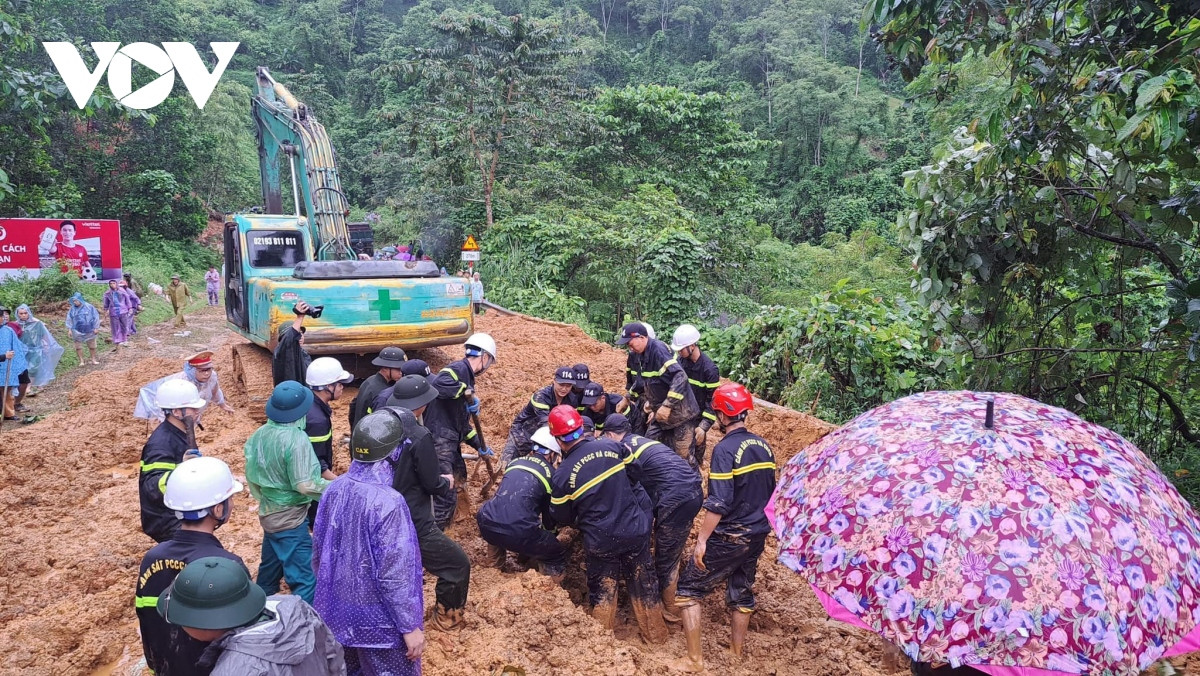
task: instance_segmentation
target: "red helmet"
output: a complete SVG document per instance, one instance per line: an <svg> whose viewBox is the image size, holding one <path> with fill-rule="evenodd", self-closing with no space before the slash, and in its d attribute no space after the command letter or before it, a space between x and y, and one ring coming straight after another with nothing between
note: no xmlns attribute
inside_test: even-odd
<svg viewBox="0 0 1200 676"><path fill-rule="evenodd" d="M581 416L574 407L566 405L560 405L553 408L550 412L548 418L549 429L552 435L556 437L564 437L581 428L583 424Z"/></svg>
<svg viewBox="0 0 1200 676"><path fill-rule="evenodd" d="M753 397L743 385L736 383L725 383L716 388L712 401L713 408L730 417L735 417L745 412L753 409Z"/></svg>

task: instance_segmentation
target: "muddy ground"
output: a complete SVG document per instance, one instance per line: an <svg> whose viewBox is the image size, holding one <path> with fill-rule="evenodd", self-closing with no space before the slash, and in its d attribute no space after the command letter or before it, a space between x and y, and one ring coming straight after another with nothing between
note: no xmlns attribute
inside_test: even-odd
<svg viewBox="0 0 1200 676"><path fill-rule="evenodd" d="M189 318L191 336L175 336L177 330L163 325L143 329L146 340L52 387L38 412L49 414L42 422L0 430L0 645L4 645L0 673L38 675L139 674L140 646L133 606L134 581L141 556L154 543L139 530L137 485L138 462L149 427L131 415L139 386L181 368L181 357L203 348L215 349L223 387L237 413L208 413L197 439L204 453L225 459L240 477L244 465L240 446L262 419L261 403L234 381L232 349L245 341L225 329L220 311L206 308ZM510 557L505 571L473 567L465 628L453 633L430 632L424 667L427 674L669 674L671 662L684 655L684 640L677 625L665 646L643 645L627 607L622 610L615 636L602 631L583 608L582 574L572 574L563 588L534 572L521 570ZM880 642L868 633L830 621L802 579L775 561L774 538L769 539L756 586L760 610L755 616L742 661L728 657L727 617L721 593L705 600L706 653L708 673L883 676L907 673L887 663ZM558 365L586 362L606 389L623 387L624 353L593 340L575 328L492 314L480 318L477 328L497 338L500 362L477 381L486 438L500 449L513 416ZM829 431L832 426L799 412L760 408L751 418L751 428L767 437L783 461ZM245 493L237 497L237 514L217 535L255 571L261 538L253 500ZM478 564L485 548L471 517L454 524L449 532ZM242 361L253 390L271 382L266 354ZM458 347L414 352L436 368L461 354ZM335 440L347 434L346 409L354 391L334 403ZM477 499L487 472L479 471L472 479L471 497ZM339 473L349 463L345 448L338 448ZM433 582L426 578L426 608L433 604ZM50 413L51 402L68 402L68 409ZM571 565L582 566L578 550Z"/></svg>

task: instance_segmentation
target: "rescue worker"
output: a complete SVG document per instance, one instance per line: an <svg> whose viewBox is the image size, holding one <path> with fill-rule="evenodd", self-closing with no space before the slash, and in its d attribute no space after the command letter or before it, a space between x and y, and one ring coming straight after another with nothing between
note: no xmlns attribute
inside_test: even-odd
<svg viewBox="0 0 1200 676"><path fill-rule="evenodd" d="M574 372L574 377L575 383L573 388L573 392L577 398L582 398L584 387L591 381L590 376L590 369L588 365L584 363L577 363L572 368Z"/></svg>
<svg viewBox="0 0 1200 676"><path fill-rule="evenodd" d="M492 337L484 333L475 333L464 343L465 357L449 364L438 372L432 384L438 391L438 398L430 403L423 419L423 424L432 433L439 460L441 474L453 474L458 490L464 490L467 479L466 465L461 454L461 443L466 442L483 456L495 456L491 447L482 447L470 416L479 412L480 402L474 391L476 377L496 362L496 344ZM456 495L446 496L434 496L434 518L439 528L443 530L452 522L457 506Z"/></svg>
<svg viewBox="0 0 1200 676"><path fill-rule="evenodd" d="M167 289L167 293L174 312L174 326L179 327L187 326L184 317L184 310L190 303L193 297L187 285L181 282L180 276L176 274L171 276L171 280ZM130 294L135 293L131 287Z"/></svg>
<svg viewBox="0 0 1200 676"><path fill-rule="evenodd" d="M560 446L551 434L548 426L541 426L531 436L531 453L508 463L496 494L480 507L477 514L477 521L481 537L488 543L486 562L494 567L502 568L509 550L532 560L538 571L559 582L564 578L568 552L555 536L556 527L549 513L551 494L550 478L561 459Z"/></svg>
<svg viewBox="0 0 1200 676"><path fill-rule="evenodd" d="M649 336L647 327L638 321L624 325L616 344L630 349L630 366L635 376L635 385L640 391L639 401L647 418L645 436L665 444L682 457L691 461L696 419L700 414L686 374L666 344Z"/></svg>
<svg viewBox="0 0 1200 676"><path fill-rule="evenodd" d="M393 464L411 451L405 444L407 431L393 411L379 411L366 415L352 433L351 452L353 460L347 473L333 482L321 500L314 537L313 565L317 578L317 594L313 605L346 650L346 662L350 673L401 675L420 674L420 656L424 646L421 559L418 552L417 534L405 499L393 489Z"/></svg>
<svg viewBox="0 0 1200 676"><path fill-rule="evenodd" d="M694 520L701 507L703 497L700 474L694 467L663 444L632 433L630 424L626 416L615 412L605 421L602 438L622 443L627 475L645 489L653 507L654 525L654 565L663 604L664 619L678 623L679 617L673 614L681 558Z"/></svg>
<svg viewBox="0 0 1200 676"><path fill-rule="evenodd" d="M284 325L279 329L277 344L274 350L272 360L272 371L274 386L289 380L302 382L312 358L303 348L304 334L307 328L303 326L304 318L311 308L306 302L298 301L293 308L295 319L289 324Z"/></svg>
<svg viewBox="0 0 1200 676"><path fill-rule="evenodd" d="M194 428L199 412L206 404L193 384L184 380L171 380L159 387L156 396L156 406L163 411L165 418L151 434L142 450L139 478L140 513L142 530L157 542L163 542L171 538L179 527L179 521L172 510L164 506L163 497L169 476L183 460L202 455L195 447Z"/></svg>
<svg viewBox="0 0 1200 676"><path fill-rule="evenodd" d="M373 404L379 393L399 380L403 374L400 370L407 358L404 350L398 347L385 347L371 363L379 368L378 372L365 379L359 387L355 398L351 403L348 412L351 431L359 419L374 410Z"/></svg>
<svg viewBox="0 0 1200 676"><path fill-rule="evenodd" d="M343 650L316 611L295 595L265 595L261 588L254 584L243 567L220 557L204 557L189 563L178 575L170 588L158 598L157 611L166 620L197 640L211 643L200 658L199 667L214 676L341 676L347 673Z"/></svg>
<svg viewBox="0 0 1200 676"><path fill-rule="evenodd" d="M700 332L694 325L683 324L674 331L671 348L676 354L688 378L700 415L696 422L693 445L693 460L697 467L702 466L706 450L706 436L708 431L717 420L711 404L713 392L720 384L720 375L717 367L710 357L699 349Z"/></svg>
<svg viewBox="0 0 1200 676"><path fill-rule="evenodd" d="M304 420L313 403L313 391L294 381L286 381L276 386L266 405L267 422L250 436L244 446L246 479L251 493L259 503L259 520L264 533L257 582L268 595L279 592L281 578L286 579L291 592L312 603L315 581L311 565L312 539L307 522L308 504L319 499L330 483L321 476L321 469L304 428Z"/></svg>
<svg viewBox="0 0 1200 676"><path fill-rule="evenodd" d="M401 378L408 375L418 375L427 377L432 375L431 369L425 361L418 359L412 359L404 361L399 370ZM393 384L380 391L375 397L372 403L371 410L378 410L387 405L387 401L391 396L394 389Z"/></svg>
<svg viewBox="0 0 1200 676"><path fill-rule="evenodd" d="M585 385L581 398L582 412L585 417L593 422L598 433L603 433L605 422L609 416L615 413L625 414L629 408L629 401L624 397L614 393L605 393L603 386L595 382L589 382Z"/></svg>
<svg viewBox="0 0 1200 676"><path fill-rule="evenodd" d="M339 361L331 357L321 357L312 361L306 370L306 383L313 392L312 404L305 416L305 429L321 470L321 477L330 482L338 476L333 472L332 412L330 402L340 397L344 391L344 386L353 380L353 376L343 369ZM308 507L308 521L310 530L314 525L319 502L313 500Z"/></svg>
<svg viewBox="0 0 1200 676"><path fill-rule="evenodd" d="M531 444L530 437L539 428L546 425L549 412L558 405L567 405L579 408L579 398L572 392L576 384L574 366L560 366L554 370L552 383L541 388L532 395L529 401L516 415L510 427L510 432L501 455L501 466L504 467L515 458L523 457L529 453Z"/></svg>
<svg viewBox="0 0 1200 676"><path fill-rule="evenodd" d="M439 461L430 432L420 424L427 407L439 394L430 384L428 377L414 374L402 377L396 384L386 406L379 410L391 412L403 427L408 448L396 459L392 461L394 476L392 487L405 498L416 532L424 570L438 579L435 588L435 606L432 617L433 625L442 630L454 629L464 624L463 613L467 600L470 575L470 559L460 546L440 529L434 521L432 506L435 496L455 496L455 480L452 474L439 474Z"/></svg>
<svg viewBox="0 0 1200 676"><path fill-rule="evenodd" d="M224 557L245 567L240 558L224 549L213 533L225 524L233 513L232 496L242 491L243 486L235 480L228 466L222 460L202 456L183 463L168 477L164 500L181 524L172 538L153 547L142 559L136 584L135 607L144 654L148 668L157 676L205 675L209 670L198 667L197 663L207 644L193 639L179 627L170 625L156 611L158 598L187 564L200 558L212 556Z"/></svg>
<svg viewBox="0 0 1200 676"><path fill-rule="evenodd" d="M553 408L548 419L549 429L563 450L563 460L552 476L550 515L558 523L576 527L583 534L589 602L592 606L592 615L607 630L613 630L616 616L618 581L625 581L642 638L649 643L663 643L668 635L661 612L660 597L650 550L651 519L649 501L644 490L627 478L622 457L623 447L615 441L589 439L584 436L582 416L572 407L563 405Z"/></svg>
<svg viewBox="0 0 1200 676"><path fill-rule="evenodd" d="M723 438L714 448L708 480L708 496L703 505L705 513L692 555L686 563L678 585L677 606L682 612L688 656L681 669L695 673L703 669L700 626L701 612L699 600L726 580L726 604L732 610L730 652L740 658L750 618L756 606L752 587L766 538L771 529L764 511L776 485L776 467L774 455L766 441L748 430L744 424L749 411L753 409L753 398L743 385L728 382L715 389L712 403Z"/></svg>

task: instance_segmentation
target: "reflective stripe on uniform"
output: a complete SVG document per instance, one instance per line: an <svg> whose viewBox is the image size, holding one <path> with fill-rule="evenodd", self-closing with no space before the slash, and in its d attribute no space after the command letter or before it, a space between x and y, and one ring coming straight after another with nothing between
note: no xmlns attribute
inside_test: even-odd
<svg viewBox="0 0 1200 676"><path fill-rule="evenodd" d="M531 396L530 403L536 408L548 410L551 408L548 404L541 403Z"/></svg>
<svg viewBox="0 0 1200 676"><path fill-rule="evenodd" d="M332 436L332 431L324 435L320 436L308 436L310 442L314 443L318 443L331 440Z"/></svg>
<svg viewBox="0 0 1200 676"><path fill-rule="evenodd" d="M513 470L522 470L532 474L537 477L545 489L547 493L552 493L549 482L543 475L532 468L521 465L511 465L505 472L505 474Z"/></svg>
<svg viewBox="0 0 1200 676"><path fill-rule="evenodd" d="M616 473L624 470L624 462L615 465L586 483L573 493L559 498L552 498L552 504L563 504L570 500L576 499L580 497L589 490Z"/></svg>
<svg viewBox="0 0 1200 676"><path fill-rule="evenodd" d="M662 367L656 371L645 371L640 373L641 376L646 377L655 377L663 375L670 366L677 363L676 359L672 358L663 363Z"/></svg>
<svg viewBox="0 0 1200 676"><path fill-rule="evenodd" d="M471 429L465 438L470 439L474 438L477 434L476 430L475 429Z"/></svg>
<svg viewBox="0 0 1200 676"><path fill-rule="evenodd" d="M150 463L142 462L140 468L142 472L147 472L159 470L172 470L177 467L177 463L159 462Z"/></svg>
<svg viewBox="0 0 1200 676"><path fill-rule="evenodd" d="M171 473L172 472L168 471L162 474L158 482L158 488L160 492L165 495L165 491L168 479Z"/></svg>
<svg viewBox="0 0 1200 676"><path fill-rule="evenodd" d="M657 442L651 440L636 448L632 454L624 460L624 464L629 464L638 458L644 449L645 449Z"/></svg>
<svg viewBox="0 0 1200 676"><path fill-rule="evenodd" d="M715 414L709 412L705 412L702 414L702 418L703 417L710 420L714 422L717 422L717 418L716 418Z"/></svg>
<svg viewBox="0 0 1200 676"><path fill-rule="evenodd" d="M683 394L676 392L672 391L667 393L667 397L669 398L682 400L684 398Z"/></svg>
<svg viewBox="0 0 1200 676"><path fill-rule="evenodd" d="M444 367L440 372L445 372L450 374L455 381L460 383L460 389L455 393L454 398L458 398L465 391L466 387L465 383L461 383L460 379L456 372L452 369L448 367Z"/></svg>
<svg viewBox="0 0 1200 676"><path fill-rule="evenodd" d="M735 476L758 470L768 469L773 471L777 468L774 462L761 462L734 469L732 471L723 473L709 473L709 479L731 479Z"/></svg>
<svg viewBox="0 0 1200 676"><path fill-rule="evenodd" d="M156 607L158 601L158 597L148 596L135 596L135 608L152 608Z"/></svg>
<svg viewBox="0 0 1200 676"><path fill-rule="evenodd" d="M704 388L715 388L721 385L719 381L707 383L689 378L688 381L692 386Z"/></svg>

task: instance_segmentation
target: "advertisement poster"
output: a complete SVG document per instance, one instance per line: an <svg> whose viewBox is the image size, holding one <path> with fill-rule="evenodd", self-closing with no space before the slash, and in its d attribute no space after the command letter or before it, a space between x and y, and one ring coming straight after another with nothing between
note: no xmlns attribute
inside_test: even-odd
<svg viewBox="0 0 1200 676"><path fill-rule="evenodd" d="M64 272L74 270L84 281L100 281L122 278L120 224L117 220L0 218L0 278L25 274L34 278L44 269L55 267Z"/></svg>

